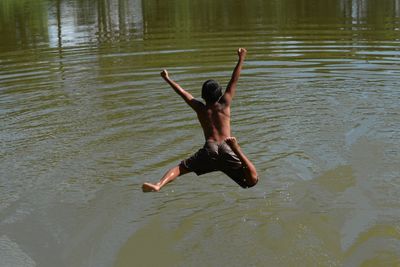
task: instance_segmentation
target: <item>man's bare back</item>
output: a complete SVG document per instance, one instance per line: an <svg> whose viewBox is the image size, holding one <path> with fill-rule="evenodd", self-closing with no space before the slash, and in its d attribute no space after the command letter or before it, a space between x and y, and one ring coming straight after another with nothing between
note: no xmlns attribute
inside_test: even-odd
<svg viewBox="0 0 400 267"><path fill-rule="evenodd" d="M244 154L237 142L236 138L231 137L230 116L230 108L232 100L235 94L237 84L242 66L247 50L243 48L239 48L237 52L239 57L238 62L233 72L229 83L223 95L220 86L213 80L206 81L203 86L202 95L206 102L205 104L195 99L192 95L182 88L177 83L170 79L167 70L162 70L161 75L163 78L184 100L196 113L202 128L206 142L203 148L191 157L183 161L178 165L169 170L157 184L144 183L142 187L144 192L153 191L158 191L165 185L173 180L177 177L192 171L199 175L218 170L223 171L241 186L245 188L254 186L258 181L258 175L254 166Z"/></svg>
<svg viewBox="0 0 400 267"><path fill-rule="evenodd" d="M204 134L205 140L212 140L218 142L222 141L231 135L230 122L230 106L226 106L222 99L216 103L208 105L205 105L197 112L197 116L202 127Z"/></svg>

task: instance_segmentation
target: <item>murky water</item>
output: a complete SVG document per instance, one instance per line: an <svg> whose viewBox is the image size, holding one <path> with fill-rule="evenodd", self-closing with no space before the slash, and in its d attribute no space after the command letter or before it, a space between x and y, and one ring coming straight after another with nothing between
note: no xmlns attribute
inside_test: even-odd
<svg viewBox="0 0 400 267"><path fill-rule="evenodd" d="M209 0L97 0L1 0L0 5L0 266L400 266L400 1L336 0L213 1ZM245 152L258 168L261 180L255 188L244 191L223 174L215 173L198 177L192 174L180 178L159 193L143 194L140 187L144 181L157 181L167 169L197 150L204 141L195 115L159 77L161 68L167 68L173 78L198 98L203 80L214 78L226 85L236 61L235 49L245 47L249 50L232 111L232 128Z"/></svg>

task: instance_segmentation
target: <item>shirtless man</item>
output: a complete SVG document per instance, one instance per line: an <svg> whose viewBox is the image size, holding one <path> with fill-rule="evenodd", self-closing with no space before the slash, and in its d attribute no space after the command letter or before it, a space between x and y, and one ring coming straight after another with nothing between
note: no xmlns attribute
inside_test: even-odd
<svg viewBox="0 0 400 267"><path fill-rule="evenodd" d="M184 160L178 165L167 171L158 183L154 184L150 183L144 183L142 187L143 192L158 191L169 182L173 181L177 177L192 172L200 175L214 171L222 171L230 177L243 188L248 188L254 186L258 181L258 175L255 167L242 151L235 137L231 137L230 116L230 108L232 100L235 94L236 88L240 73L247 51L245 48L239 48L237 52L239 59L223 96L220 84L213 80L209 80L204 83L202 89L202 97L205 101L205 104L193 98L193 96L182 88L168 76L168 72L164 69L161 73L162 78L175 90L196 113L203 130L206 142L203 148L190 157Z"/></svg>

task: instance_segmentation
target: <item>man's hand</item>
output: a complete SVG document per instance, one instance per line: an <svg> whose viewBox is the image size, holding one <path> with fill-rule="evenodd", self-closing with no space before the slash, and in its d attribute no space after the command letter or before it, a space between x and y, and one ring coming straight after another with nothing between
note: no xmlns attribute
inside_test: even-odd
<svg viewBox="0 0 400 267"><path fill-rule="evenodd" d="M243 60L244 60L245 57L247 53L247 50L244 48L239 48L237 52L240 59Z"/></svg>
<svg viewBox="0 0 400 267"><path fill-rule="evenodd" d="M162 78L166 79L169 78L168 73L166 69L164 69L160 74Z"/></svg>

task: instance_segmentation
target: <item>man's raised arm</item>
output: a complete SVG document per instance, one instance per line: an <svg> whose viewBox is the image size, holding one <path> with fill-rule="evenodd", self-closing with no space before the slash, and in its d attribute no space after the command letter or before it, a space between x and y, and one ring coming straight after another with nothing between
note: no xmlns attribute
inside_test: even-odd
<svg viewBox="0 0 400 267"><path fill-rule="evenodd" d="M163 70L161 73L161 77L173 88L176 93L182 97L189 106L193 108L196 112L199 110L200 106L202 103L194 98L190 93L185 90L177 83L171 79L169 77L167 70Z"/></svg>
<svg viewBox="0 0 400 267"><path fill-rule="evenodd" d="M237 52L239 57L237 64L233 71L231 79L228 84L225 92L223 97L225 101L226 101L229 105L231 101L235 94L237 83L240 76L241 69L247 52L248 51L244 48L239 48Z"/></svg>

